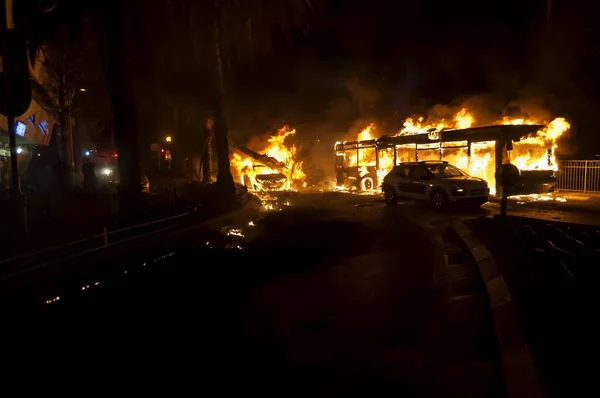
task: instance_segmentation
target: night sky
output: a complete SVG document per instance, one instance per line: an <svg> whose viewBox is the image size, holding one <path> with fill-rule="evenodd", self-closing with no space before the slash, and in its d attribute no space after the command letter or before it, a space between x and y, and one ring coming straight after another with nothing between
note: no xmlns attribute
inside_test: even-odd
<svg viewBox="0 0 600 398"><path fill-rule="evenodd" d="M500 112L511 100L531 101L548 110L555 116L565 116L571 121L577 144L571 150L597 145L595 112L600 103L598 73L600 62L598 47L598 5L580 0L553 0L549 18L547 14L548 0L515 0L493 1L467 0L428 0L408 2L385 0L360 1L352 0L312 0L314 12L298 26L273 29L269 51L255 56L250 62L231 56L227 63L227 89L229 96L229 113L232 136L242 139L254 133L287 122L305 131L307 135L328 134L334 136L346 133L352 126L372 119L391 131L397 130L405 117L415 113L427 114L427 110L437 104L458 106L461 102L475 96L493 112ZM63 0L52 17L45 16L45 26L56 26L77 20L88 5L74 9L68 0ZM173 38L166 35L136 39L145 50L144 62L157 63L164 55L150 53L157 47L171 45ZM157 1L146 1L133 25L153 24L147 15ZM92 79L91 84L103 85L103 79ZM155 122L163 126L170 123L169 119ZM145 78L149 81L155 79L150 72ZM185 51L180 51L181 57L186 58ZM267 5L276 0L262 2ZM88 9L87 15L96 11Z"/></svg>

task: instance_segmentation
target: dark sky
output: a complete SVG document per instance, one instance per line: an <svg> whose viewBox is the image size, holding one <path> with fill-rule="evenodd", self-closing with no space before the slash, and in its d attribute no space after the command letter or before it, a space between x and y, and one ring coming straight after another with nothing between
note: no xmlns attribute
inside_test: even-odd
<svg viewBox="0 0 600 398"><path fill-rule="evenodd" d="M515 100L534 101L549 110L554 116L565 115L572 121L574 133L595 145L596 109L600 104L598 72L600 65L598 17L598 5L580 0L553 0L548 18L548 0L515 0L493 1L467 0L430 0L410 2L387 0L360 1L344 0L331 0L320 10L308 37L298 34L294 36L294 46L282 46L276 62L271 61L263 88L279 95L295 94L295 99L309 103L297 107L307 112L300 112L299 119L328 115L327 110L336 114L336 106L344 107L344 98L350 96L357 102L365 101L367 106L353 112L355 117L372 117L395 124L413 111L421 112L435 104L456 104L473 95L492 97L496 106ZM352 107L346 104L346 116L341 110L339 117L351 117Z"/></svg>
<svg viewBox="0 0 600 398"><path fill-rule="evenodd" d="M549 20L547 14L548 0L515 0L493 1L469 0L428 0L414 1L380 0L312 0L315 10L307 29L275 30L271 52L258 57L252 65L234 62L228 73L231 125L234 133L244 134L286 121L298 126L309 125L313 131L346 131L357 120L375 120L391 128L399 126L403 118L414 112L424 113L435 104L456 105L474 95L490 99L490 105L499 109L513 100L534 100L554 114L568 117L579 140L586 141L582 146L596 145L596 110L600 104L598 71L600 67L598 5L594 2L579 0L553 0ZM141 21L155 1L147 1L139 16ZM69 14L68 7L64 6L57 13ZM147 62L159 62L150 55ZM65 4L73 0L60 0Z"/></svg>

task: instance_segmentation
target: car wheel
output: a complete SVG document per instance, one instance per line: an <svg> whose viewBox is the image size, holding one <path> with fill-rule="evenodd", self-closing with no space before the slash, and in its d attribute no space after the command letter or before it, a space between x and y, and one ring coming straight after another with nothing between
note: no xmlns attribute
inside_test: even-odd
<svg viewBox="0 0 600 398"><path fill-rule="evenodd" d="M392 188L388 186L387 186L383 188L384 192L384 199L387 205L393 205L397 204L397 198Z"/></svg>
<svg viewBox="0 0 600 398"><path fill-rule="evenodd" d="M440 190L436 190L431 193L431 195L430 200L432 209L435 211L440 211L446 208L448 201L447 197L444 191Z"/></svg>

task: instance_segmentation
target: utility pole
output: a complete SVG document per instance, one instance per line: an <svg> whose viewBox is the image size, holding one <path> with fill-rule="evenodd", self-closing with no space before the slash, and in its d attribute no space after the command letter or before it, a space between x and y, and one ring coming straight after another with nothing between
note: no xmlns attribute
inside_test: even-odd
<svg viewBox="0 0 600 398"><path fill-rule="evenodd" d="M10 47L15 45L13 38L15 34L13 14L13 0L3 0L1 5L2 9L0 13L0 32L4 33L4 38L2 48L2 60L3 72L2 70L4 89L3 97L5 102L4 107L7 120L7 129L9 137L9 141L11 173L11 202L15 208L13 212L15 227L20 227L22 233L26 238L27 232L27 227L26 204L24 196L21 191L19 174L18 169L18 156L16 142L16 127L14 111L16 107L13 89L14 78L13 74L14 70L13 60L13 56L17 51Z"/></svg>

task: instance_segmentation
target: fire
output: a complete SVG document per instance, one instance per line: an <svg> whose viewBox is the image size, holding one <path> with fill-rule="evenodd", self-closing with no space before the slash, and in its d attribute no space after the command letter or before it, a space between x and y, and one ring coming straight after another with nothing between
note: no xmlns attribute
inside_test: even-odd
<svg viewBox="0 0 600 398"><path fill-rule="evenodd" d="M512 149L502 154L502 162L515 164L520 170L558 170L555 155L558 139L571 127L564 118L556 118L549 123L543 120L505 117L493 124L530 125L542 125L546 126L533 135L512 144ZM419 145L418 160L445 160L466 171L471 175L485 179L488 183L492 193L495 193L495 172L496 158L495 141L473 142L470 147L470 155L466 142L446 142L441 145L437 143ZM362 183L354 187L363 190L379 190L373 183L375 174L380 181L393 167L393 149L380 149L378 166L376 162L375 148L367 147L344 152L346 167L358 167L358 178ZM475 114L463 107L449 120L426 121L422 118L406 118L401 129L396 135L428 134L433 137L444 130L469 128L478 126ZM415 161L415 145L397 146L397 162ZM357 140L361 141L375 139L376 124L371 124L358 134Z"/></svg>
<svg viewBox="0 0 600 398"><path fill-rule="evenodd" d="M463 107L454 117L455 127L459 129L463 129L470 128L473 124L475 121L474 116L464 108Z"/></svg>
<svg viewBox="0 0 600 398"><path fill-rule="evenodd" d="M403 124L403 128L395 135L424 134L441 131L445 129L464 129L472 127L476 121L474 115L465 108L463 108L458 112L456 113L451 121L447 121L443 119L434 122L424 123L424 117L419 117L416 121L412 118L407 118Z"/></svg>
<svg viewBox="0 0 600 398"><path fill-rule="evenodd" d="M513 144L513 150L510 156L510 162L514 164L521 170L558 170L555 154L556 147L558 147L556 141L570 128L570 124L563 118L556 118L542 129L537 132L535 136L531 136ZM520 119L512 120L505 119L502 124L537 124L532 121ZM548 146L553 150L549 153L547 150Z"/></svg>
<svg viewBox="0 0 600 398"><path fill-rule="evenodd" d="M358 167L358 176L361 180L360 190L365 191L376 190L375 181L384 177L387 172L393 167L393 152L381 150L379 152L379 166L377 163L374 147L359 148L356 152L349 152L344 154L348 167ZM372 123L357 134L357 141L367 141L375 138L375 132L376 128L374 123ZM360 188L355 185L354 189Z"/></svg>
<svg viewBox="0 0 600 398"><path fill-rule="evenodd" d="M295 145L289 145L285 142L287 138L296 134L296 129L291 129L287 126L283 126L273 136L269 137L263 147L256 151L258 155L268 157L273 159L282 166L275 169L270 163L261 161L243 153L234 152L231 161L234 177L242 184L253 190L270 190L293 189L302 185L306 176L302 167L302 162L297 160L298 150ZM275 184L267 187L260 183L260 176L274 176Z"/></svg>

